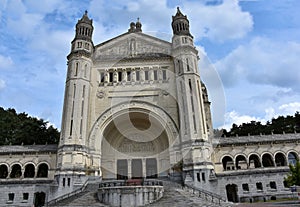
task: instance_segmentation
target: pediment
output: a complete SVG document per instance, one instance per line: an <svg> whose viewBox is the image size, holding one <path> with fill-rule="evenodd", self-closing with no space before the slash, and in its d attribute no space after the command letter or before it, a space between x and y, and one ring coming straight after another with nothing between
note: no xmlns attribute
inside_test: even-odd
<svg viewBox="0 0 300 207"><path fill-rule="evenodd" d="M154 57L171 56L171 43L142 33L126 33L124 34L112 39L98 45L97 44L94 57L96 60L115 59L131 58L142 57Z"/></svg>

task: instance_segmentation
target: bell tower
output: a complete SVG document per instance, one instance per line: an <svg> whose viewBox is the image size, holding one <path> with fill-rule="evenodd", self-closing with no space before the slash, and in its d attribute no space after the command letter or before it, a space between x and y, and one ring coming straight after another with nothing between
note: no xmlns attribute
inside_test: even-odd
<svg viewBox="0 0 300 207"><path fill-rule="evenodd" d="M172 46L172 55L174 59L175 71L177 79L176 81L177 89L177 96L180 120L180 125L181 147L183 158L183 167L185 183L203 187L209 186L209 179L213 166L211 161L212 145L208 133L204 102L201 81L198 66L198 52L194 46L193 37L190 32L189 27L189 21L186 15L183 15L179 8L177 8L177 12L175 16L172 17L172 27L173 31Z"/></svg>
<svg viewBox="0 0 300 207"><path fill-rule="evenodd" d="M80 177L86 173L86 163L88 159L88 150L86 146L88 132L87 128L88 122L87 120L89 107L89 96L91 84L91 70L93 63L91 57L93 53L94 47L92 40L93 27L92 20L88 18L87 10L76 24L76 32L75 37L71 43L71 52L67 57L68 61L67 66L68 64L67 76L65 86L64 108L63 109L61 132L60 140L58 148L57 169L56 175L58 176L60 185L72 188L76 183L79 185L83 182Z"/></svg>

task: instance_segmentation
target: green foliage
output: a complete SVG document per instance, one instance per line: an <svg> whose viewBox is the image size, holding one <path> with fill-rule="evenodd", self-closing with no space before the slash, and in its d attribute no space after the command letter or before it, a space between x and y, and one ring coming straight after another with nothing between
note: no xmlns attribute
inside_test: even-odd
<svg viewBox="0 0 300 207"><path fill-rule="evenodd" d="M225 129L223 132L223 136L229 137L238 135L239 136L255 135L266 134L272 134L270 133L278 134L282 134L283 132L288 133L300 132L300 113L296 112L294 116L289 115L285 117L284 116L280 116L276 118L272 118L272 120L267 122L266 124L261 124L261 122L253 121L249 123L244 123L240 125L233 124L231 129L228 133Z"/></svg>
<svg viewBox="0 0 300 207"><path fill-rule="evenodd" d="M59 133L57 129L52 126L47 127L48 123L42 119L38 119L33 117L28 116L25 112L17 114L15 110L10 108L6 110L0 107L0 145L6 145L10 144L15 145L25 144L23 145L40 144L54 144L58 143L59 137Z"/></svg>
<svg viewBox="0 0 300 207"><path fill-rule="evenodd" d="M290 171L288 174L289 175L285 178L284 179L287 184L289 187L295 185L300 186L300 163L297 159L296 165L295 163L295 166L291 164L289 165Z"/></svg>

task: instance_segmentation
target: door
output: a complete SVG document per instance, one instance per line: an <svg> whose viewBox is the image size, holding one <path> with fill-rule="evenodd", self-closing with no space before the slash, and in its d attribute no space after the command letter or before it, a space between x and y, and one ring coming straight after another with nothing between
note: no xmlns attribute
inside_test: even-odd
<svg viewBox="0 0 300 207"><path fill-rule="evenodd" d="M117 160L117 179L128 179L128 165L127 160L123 159L125 160Z"/></svg>
<svg viewBox="0 0 300 207"><path fill-rule="evenodd" d="M132 178L135 179L139 179L143 177L142 162L142 160L140 159L133 159L131 164L132 174Z"/></svg>
<svg viewBox="0 0 300 207"><path fill-rule="evenodd" d="M146 159L146 178L157 178L157 160L154 158L150 158Z"/></svg>

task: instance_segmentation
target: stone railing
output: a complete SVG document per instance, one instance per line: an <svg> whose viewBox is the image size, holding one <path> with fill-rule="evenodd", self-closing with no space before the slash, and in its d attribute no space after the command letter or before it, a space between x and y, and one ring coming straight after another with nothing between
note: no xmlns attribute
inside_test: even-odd
<svg viewBox="0 0 300 207"><path fill-rule="evenodd" d="M75 196L78 195L78 194L83 192L86 188L89 182L89 180L85 180L87 181L83 184L83 186L69 193L65 194L50 201L48 201L46 206L52 206L61 201Z"/></svg>
<svg viewBox="0 0 300 207"><path fill-rule="evenodd" d="M186 185L182 188L185 190L195 195L197 195L202 198L212 203L220 204L226 202L227 202L226 198L225 198L220 195L203 189L197 188L193 186L187 185Z"/></svg>
<svg viewBox="0 0 300 207"><path fill-rule="evenodd" d="M132 180L121 181L117 180L111 181L105 181L99 184L99 189L97 195L100 202L107 204L111 206L143 206L154 202L161 198L163 195L164 190L162 181L154 180L130 179Z"/></svg>

